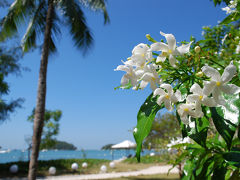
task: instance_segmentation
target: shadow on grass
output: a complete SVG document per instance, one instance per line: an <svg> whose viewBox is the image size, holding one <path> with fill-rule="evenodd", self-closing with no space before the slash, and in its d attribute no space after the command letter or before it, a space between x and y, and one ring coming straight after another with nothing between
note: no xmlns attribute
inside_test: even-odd
<svg viewBox="0 0 240 180"><path fill-rule="evenodd" d="M98 166L103 163L109 162L109 160L93 159L60 159L58 160L38 161L38 169L37 176L40 177L49 176L48 171L51 166L54 166L56 169L56 175L71 174L88 174L90 171ZM28 168L29 164L28 162L18 161L20 162L15 162L0 164L0 178L9 177L26 177L28 173ZM80 169L74 172L71 168L72 163L74 163L74 162L78 163L79 167L80 167L83 162L87 162L88 164L88 168L83 170L82 168L78 168ZM9 172L9 168L14 164L17 164L19 169L17 173L13 174Z"/></svg>

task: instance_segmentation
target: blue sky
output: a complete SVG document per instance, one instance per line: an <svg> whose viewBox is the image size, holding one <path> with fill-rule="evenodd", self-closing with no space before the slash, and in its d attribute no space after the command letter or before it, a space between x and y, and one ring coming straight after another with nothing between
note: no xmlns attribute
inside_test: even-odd
<svg viewBox="0 0 240 180"><path fill-rule="evenodd" d="M189 41L191 34L198 39L201 39L202 26L212 25L216 25L218 20L222 20L227 15L218 7L214 7L213 1L205 0L130 0L108 0L107 9L109 13L111 22L109 25L103 26L103 18L101 14L92 12L87 9L84 10L86 14L87 22L93 33L95 42L93 47L86 56L82 56L82 53L74 47L67 29L62 26L62 38L56 42L58 50L56 55L50 57L48 70L47 87L47 95L46 108L52 110L58 109L62 110L63 115L60 121L60 133L57 139L66 141L72 143L80 149L99 149L104 145L110 143L117 143L126 139L133 140L132 133L128 131L133 128L137 122L136 116L139 108L146 98L151 92L149 86L144 90L139 91L127 90L114 90L114 87L119 86L123 72L115 72L114 69L124 60L131 55L132 48L140 43L149 43L144 35L149 34L156 39L160 41L163 37L159 34L160 30L166 33L170 33L174 34L178 42L185 40ZM7 99L15 99L22 96L25 100L22 109L19 109L11 115L9 120L0 125L0 145L4 148L10 148L25 149L27 146L23 138L32 134L32 124L26 121L36 103L36 98L39 66L40 60L40 50L26 54L21 61L22 66L27 67L32 71L23 71L21 77L10 76L8 79L10 86L10 93Z"/></svg>

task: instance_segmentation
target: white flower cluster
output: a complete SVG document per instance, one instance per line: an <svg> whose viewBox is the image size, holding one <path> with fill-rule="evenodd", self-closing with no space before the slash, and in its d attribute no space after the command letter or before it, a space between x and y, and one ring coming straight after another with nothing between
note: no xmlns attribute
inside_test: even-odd
<svg viewBox="0 0 240 180"><path fill-rule="evenodd" d="M172 150L172 146L180 144L191 143L191 139L188 137L182 138L178 137L177 139L172 139L168 145L167 143L168 150Z"/></svg>
<svg viewBox="0 0 240 180"><path fill-rule="evenodd" d="M141 43L134 47L132 51L132 56L128 58L127 62L122 61L124 65L119 65L114 71L125 71L126 73L121 80L121 84L124 88L130 82L134 89L139 89L137 88L144 89L149 83L153 92L161 84L161 80L157 72L157 69L161 69L161 66L157 65L158 62L164 62L167 57L171 66L176 67L176 63L177 61L175 57L182 55L189 52L189 50L191 43L177 47L176 45L176 41L175 37L171 34L167 34L160 32L161 35L165 36L166 40L167 40L167 44L160 42L153 43L150 47L146 44ZM156 60L153 57L153 51L161 51L160 55L158 56Z"/></svg>
<svg viewBox="0 0 240 180"><path fill-rule="evenodd" d="M189 124L190 117L197 118L203 117L202 106L215 107L219 105L224 106L226 103L222 96L222 92L228 94L236 94L240 92L240 88L233 84L227 84L234 76L237 70L232 62L226 67L222 75L215 69L207 65L203 66L200 73L205 75L211 80L207 81L203 81L203 88L197 83L193 84L189 91L193 94L186 95L188 96L183 99L180 91L178 90L174 91L172 85L163 82L157 71L162 68L157 65L158 62L163 62L168 57L170 65L176 68L176 56L180 56L189 52L191 43L177 47L175 37L171 34L167 34L160 32L161 35L165 36L167 43L159 42L154 43L149 46L142 43L138 45L133 49L131 57L125 62L122 63L125 65L119 65L115 70L125 71L126 73L121 80L121 85L124 86L130 82L134 89L144 89L149 83L150 85L154 96L157 96L157 104L160 106L163 102L166 109L170 111L174 110L174 104L185 101L185 102L178 105L176 109L181 119L184 124ZM153 51L161 51L156 60L153 57ZM201 50L195 47L196 54Z"/></svg>
<svg viewBox="0 0 240 180"><path fill-rule="evenodd" d="M226 14L230 14L236 11L237 4L237 0L232 0L229 2L229 6L227 6L223 8L220 8L224 11L226 11Z"/></svg>
<svg viewBox="0 0 240 180"><path fill-rule="evenodd" d="M202 89L197 83L193 84L191 88L190 89L191 94L187 96L185 104L181 104L177 107L177 111L183 122L183 123L188 124L189 122L189 117L199 118L203 116L202 108L201 107L202 104L209 107L215 107L219 105L221 105L225 106L226 102L222 97L222 92L228 94L236 94L240 92L240 88L237 86L233 84L227 84L228 82L232 80L233 77L236 73L236 68L233 64L232 61L224 70L222 77L220 74L217 70L207 65L202 67L202 71L206 76L210 78L210 81L203 81L203 83L204 87ZM208 96L212 95L212 97Z"/></svg>

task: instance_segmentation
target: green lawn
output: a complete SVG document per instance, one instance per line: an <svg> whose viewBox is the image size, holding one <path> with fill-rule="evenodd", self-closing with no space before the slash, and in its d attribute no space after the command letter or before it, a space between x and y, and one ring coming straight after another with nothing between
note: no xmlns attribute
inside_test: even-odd
<svg viewBox="0 0 240 180"><path fill-rule="evenodd" d="M65 159L55 160L43 161L39 161L39 165L38 169L37 176L45 176L49 175L48 170L53 165L56 169L56 175L73 174L95 174L99 173L101 165L106 165L108 170L107 172L124 172L135 171L150 167L151 166L162 165L166 164L166 160L165 160L160 156L153 156L155 157L148 156L144 156L142 157L141 158L141 163L137 162L136 158L130 158L120 163L117 163L115 168L113 168L113 169L109 167L110 160L96 159ZM10 163L0 164L0 178L7 177L26 177L28 172L28 162L16 162L14 163ZM19 168L19 171L15 174L10 174L9 169L12 164L17 164ZM78 171L73 171L71 168L72 163L74 163L74 162L78 163L79 167ZM88 167L86 168L82 168L81 166L83 162L87 162L88 163ZM138 177L141 178L145 178L143 177ZM168 177L163 177L166 178Z"/></svg>

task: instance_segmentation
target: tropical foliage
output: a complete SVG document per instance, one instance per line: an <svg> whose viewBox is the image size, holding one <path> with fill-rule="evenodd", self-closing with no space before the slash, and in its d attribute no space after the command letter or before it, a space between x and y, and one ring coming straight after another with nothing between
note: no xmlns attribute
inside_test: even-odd
<svg viewBox="0 0 240 180"><path fill-rule="evenodd" d="M21 67L19 63L19 61L22 57L22 53L21 48L17 46L15 42L16 38L14 38L10 49L9 43L0 43L0 122L2 122L8 118L10 114L11 113L15 111L16 109L20 107L24 100L21 98L19 98L15 100L8 101L3 97L9 94L10 90L9 84L6 80L7 77L11 74L20 75ZM7 1L1 1L0 4L0 10L6 8L8 4L7 5ZM0 29L1 31L1 26Z"/></svg>
<svg viewBox="0 0 240 180"><path fill-rule="evenodd" d="M59 128L60 124L59 122L62 115L62 112L59 110L52 111L50 110L45 110L44 122L44 126L42 134L40 149L54 149L54 146L55 148L57 142L56 137L59 133ZM32 113L28 118L27 120L33 123L34 119L34 117L35 109L33 109Z"/></svg>
<svg viewBox="0 0 240 180"><path fill-rule="evenodd" d="M134 47L132 54L123 64L118 66L115 70L126 71L121 80L121 84L120 88L132 88L135 90L143 89L149 84L152 90L152 92L140 108L137 117L137 124L133 134L137 143L137 158L140 162L140 154L143 141L149 134L157 112L164 108L175 112L179 123L182 134L182 138L188 137L192 139L194 143L188 142L175 145L172 147L182 150L175 162L174 165L184 164L184 170L181 174L183 179L239 179L240 141L240 101L239 97L240 89L240 33L238 23L240 17L238 15L240 11L240 2L236 0L234 1L224 1L227 3L228 17L215 27L204 27L203 35L203 39L198 41L191 36L190 42L183 41L181 45L176 45L176 40L173 34L160 32L164 39L158 42L148 34L146 36L150 44L141 43ZM214 1L216 5L222 2L222 1Z"/></svg>

